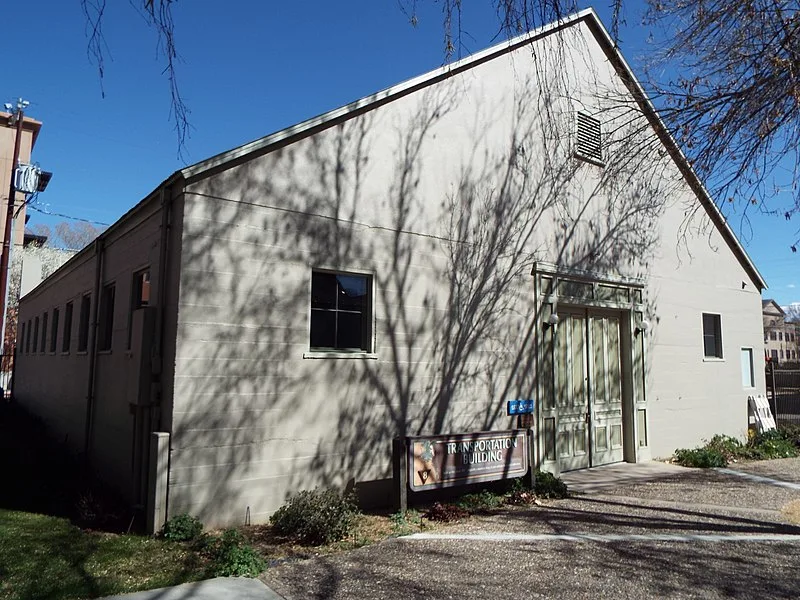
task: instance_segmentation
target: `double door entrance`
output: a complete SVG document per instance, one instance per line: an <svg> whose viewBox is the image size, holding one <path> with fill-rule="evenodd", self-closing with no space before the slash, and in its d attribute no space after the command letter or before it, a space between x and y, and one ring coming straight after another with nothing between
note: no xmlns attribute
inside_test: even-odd
<svg viewBox="0 0 800 600"><path fill-rule="evenodd" d="M550 418L554 420L555 454L561 472L623 461L623 399L621 357L620 312L581 309L559 310L560 321L553 340L554 378L554 399L550 403Z"/></svg>

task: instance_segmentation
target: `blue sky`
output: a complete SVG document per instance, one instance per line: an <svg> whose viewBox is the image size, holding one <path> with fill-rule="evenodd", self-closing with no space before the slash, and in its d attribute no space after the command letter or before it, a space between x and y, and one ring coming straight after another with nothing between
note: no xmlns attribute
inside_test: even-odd
<svg viewBox="0 0 800 600"><path fill-rule="evenodd" d="M193 128L186 150L188 164L196 162L437 67L444 62L441 6L431 0L418 0L419 23L413 28L396 1L367 0L291 2L184 0L174 5L178 47L182 57L178 74ZM46 192L39 195L38 209L111 224L169 175L186 164L177 158L177 141L170 118L169 91L156 48L156 37L127 1L108 0L104 30L108 48L102 97L97 69L88 59L85 19L78 0L30 0L25 6L24 27L4 29L4 64L0 95L5 103L21 96L32 103L26 114L44 122L33 159L55 174ZM788 251L799 225L754 213L743 231L738 215L731 215L731 223L770 285L765 294L783 304L800 300L800 257ZM498 23L488 0L471 2L462 27L472 35L464 38L466 55L491 45ZM622 51L635 69L646 52L647 28L640 26L640 2L629 0L626 7L627 26L622 30ZM54 223L64 219L31 211L31 223ZM594 6L608 25L610 15L605 4Z"/></svg>

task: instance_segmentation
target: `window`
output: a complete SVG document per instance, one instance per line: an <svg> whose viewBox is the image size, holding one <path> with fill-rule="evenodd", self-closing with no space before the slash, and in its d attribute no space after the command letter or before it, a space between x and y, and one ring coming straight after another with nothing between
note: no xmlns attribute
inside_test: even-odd
<svg viewBox="0 0 800 600"><path fill-rule="evenodd" d="M597 161L602 161L601 126L600 121L580 112L577 115L577 137L576 154L580 157L586 158Z"/></svg>
<svg viewBox="0 0 800 600"><path fill-rule="evenodd" d="M48 321L48 312L44 312L42 319L41 351L43 354L46 350L46 344Z"/></svg>
<svg viewBox="0 0 800 600"><path fill-rule="evenodd" d="M24 321L21 325L21 329L19 337L17 342L17 346L20 352L21 353L22 353L24 349L25 333L25 325Z"/></svg>
<svg viewBox="0 0 800 600"><path fill-rule="evenodd" d="M772 360L777 362L778 358L778 354L777 350L774 349L770 351L770 355Z"/></svg>
<svg viewBox="0 0 800 600"><path fill-rule="evenodd" d="M58 308L53 308L53 319L51 329L51 335L49 351L52 353L56 353L57 343L57 338L59 319L59 312L60 312Z"/></svg>
<svg viewBox="0 0 800 600"><path fill-rule="evenodd" d="M62 338L62 352L67 353L70 351L73 310L73 302L67 302L65 309L65 315Z"/></svg>
<svg viewBox="0 0 800 600"><path fill-rule="evenodd" d="M783 341L783 332L779 332L778 335L779 341Z"/></svg>
<svg viewBox="0 0 800 600"><path fill-rule="evenodd" d="M723 358L721 334L721 319L719 314L709 314L705 313L702 315L704 355L707 358Z"/></svg>
<svg viewBox="0 0 800 600"><path fill-rule="evenodd" d="M133 312L138 309L150 305L150 274L149 269L146 269L133 274L132 288L132 292L130 308L128 319L128 333L127 348L131 349L132 334Z"/></svg>
<svg viewBox="0 0 800 600"><path fill-rule="evenodd" d="M782 348L780 351L780 358L783 359L784 359L784 351Z"/></svg>
<svg viewBox="0 0 800 600"><path fill-rule="evenodd" d="M745 388L751 388L755 387L753 360L753 348L742 348L741 351L742 386Z"/></svg>
<svg viewBox="0 0 800 600"><path fill-rule="evenodd" d="M33 341L32 352L35 353L37 352L37 348L39 331L39 317L35 317L34 322L34 328Z"/></svg>
<svg viewBox="0 0 800 600"><path fill-rule="evenodd" d="M30 354L31 348L32 326L31 320L28 320L27 325L27 336L25 342L25 352Z"/></svg>
<svg viewBox="0 0 800 600"><path fill-rule="evenodd" d="M370 352L371 346L372 276L324 272L312 272L310 345L311 349L358 351Z"/></svg>
<svg viewBox="0 0 800 600"><path fill-rule="evenodd" d="M98 335L98 351L111 351L112 345L115 290L115 283L104 286L101 295L99 308Z"/></svg>
<svg viewBox="0 0 800 600"><path fill-rule="evenodd" d="M87 352L88 344L90 321L90 314L91 296L87 294L81 298L78 345L77 352Z"/></svg>
<svg viewBox="0 0 800 600"><path fill-rule="evenodd" d="M769 332L769 336L770 340L776 341L777 339L777 335L775 331L774 330Z"/></svg>

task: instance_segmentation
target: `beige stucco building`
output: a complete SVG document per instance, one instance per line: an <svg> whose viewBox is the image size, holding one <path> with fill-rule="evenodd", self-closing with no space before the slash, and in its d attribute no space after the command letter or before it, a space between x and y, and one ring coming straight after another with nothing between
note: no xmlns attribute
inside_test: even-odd
<svg viewBox="0 0 800 600"><path fill-rule="evenodd" d="M743 436L747 427L747 395L764 392L760 291L766 284L671 139L592 10L542 29L177 172L22 301L17 398L81 451L134 502L173 514L190 512L213 524L266 520L291 491L318 486L352 486L366 500L389 502L392 439L399 436L512 428L518 421L505 413L508 399L535 399L533 461L554 472L613 462L650 460L719 433ZM169 455L147 453L152 432L159 432Z"/></svg>
<svg viewBox="0 0 800 600"><path fill-rule="evenodd" d="M786 320L786 313L773 299L764 299L762 304L765 356L776 364L793 363L798 362L798 355L800 351L800 339L798 339L798 323Z"/></svg>

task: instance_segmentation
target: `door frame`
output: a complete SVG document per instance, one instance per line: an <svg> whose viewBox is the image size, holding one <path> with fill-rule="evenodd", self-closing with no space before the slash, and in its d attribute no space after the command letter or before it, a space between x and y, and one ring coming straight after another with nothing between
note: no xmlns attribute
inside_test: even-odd
<svg viewBox="0 0 800 600"><path fill-rule="evenodd" d="M537 263L531 272L534 276L535 322L537 385L535 448L535 466L554 473L560 472L555 439L557 432L555 388L555 347L553 335L558 336L558 323L552 323L551 314L582 311L587 318L587 342L588 338L588 316L592 313L619 315L620 333L620 370L622 401L622 434L623 440L622 461L633 463L650 459L647 431L649 427L646 393L646 340L637 326L647 313L644 302L645 280L618 277L561 268L545 263ZM589 451L593 448L593 434L590 427L588 437ZM591 410L590 401L587 388L587 410Z"/></svg>

